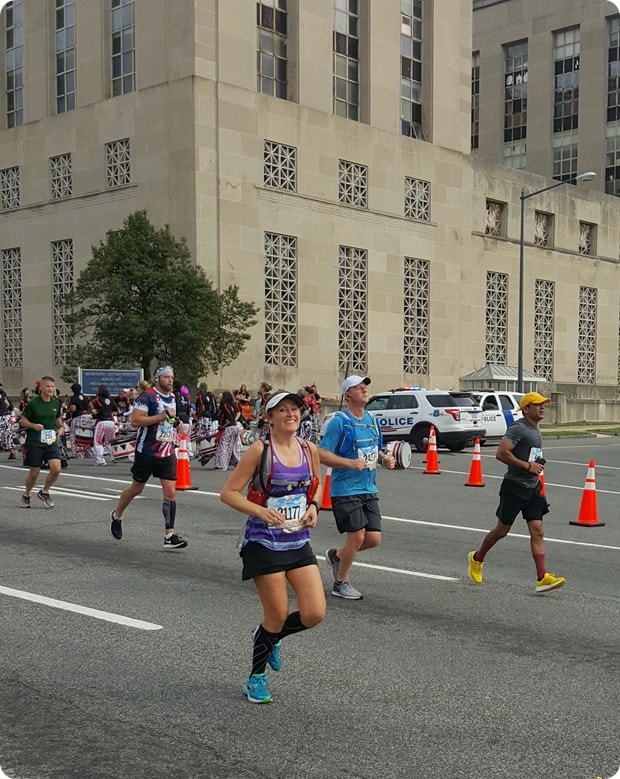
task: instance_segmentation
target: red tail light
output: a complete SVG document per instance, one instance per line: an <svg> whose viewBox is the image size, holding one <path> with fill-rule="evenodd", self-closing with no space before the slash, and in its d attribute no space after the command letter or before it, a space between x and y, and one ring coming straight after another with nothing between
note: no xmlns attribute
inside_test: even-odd
<svg viewBox="0 0 620 779"><path fill-rule="evenodd" d="M453 417L454 421L460 422L460 410L455 408L451 409L449 408L445 408L447 409L444 409L446 413Z"/></svg>

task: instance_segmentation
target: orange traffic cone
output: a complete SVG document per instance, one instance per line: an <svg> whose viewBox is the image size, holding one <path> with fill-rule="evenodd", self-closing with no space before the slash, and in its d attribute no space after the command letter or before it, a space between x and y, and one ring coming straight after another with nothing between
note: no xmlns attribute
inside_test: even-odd
<svg viewBox="0 0 620 779"><path fill-rule="evenodd" d="M545 481L543 472L542 471L539 475L539 481L541 485L541 489L539 494L543 496L546 496L545 485Z"/></svg>
<svg viewBox="0 0 620 779"><path fill-rule="evenodd" d="M177 473L176 490L194 490L199 488L192 485L189 460L189 455L187 447L187 439L186 434L181 434L181 443L177 452Z"/></svg>
<svg viewBox="0 0 620 779"><path fill-rule="evenodd" d="M323 488L321 504L320 506L321 510L332 510L332 506L330 494L330 489L332 468L328 466Z"/></svg>
<svg viewBox="0 0 620 779"><path fill-rule="evenodd" d="M605 524L598 521L598 516L595 477L595 461L591 460L588 467L585 485L583 493L577 521L570 521L570 524L588 527L604 526Z"/></svg>
<svg viewBox="0 0 620 779"><path fill-rule="evenodd" d="M484 487L485 485L482 474L481 461L480 439L476 438L475 443L472 461L468 480L464 486L480 487Z"/></svg>
<svg viewBox="0 0 620 779"><path fill-rule="evenodd" d="M428 474L440 474L437 450L436 435L434 426L430 425L429 439L427 449L426 467L423 473Z"/></svg>

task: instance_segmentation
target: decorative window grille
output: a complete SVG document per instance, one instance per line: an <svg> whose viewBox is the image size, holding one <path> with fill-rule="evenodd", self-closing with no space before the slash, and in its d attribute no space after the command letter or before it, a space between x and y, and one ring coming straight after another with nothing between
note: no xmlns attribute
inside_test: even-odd
<svg viewBox="0 0 620 779"><path fill-rule="evenodd" d="M75 47L75 0L56 0L55 23L56 82L56 109L59 114L76 108L76 70Z"/></svg>
<svg viewBox="0 0 620 779"><path fill-rule="evenodd" d="M583 255L590 255L594 253L594 238L595 226L589 223L579 221L579 253Z"/></svg>
<svg viewBox="0 0 620 779"><path fill-rule="evenodd" d="M368 174L368 170L367 166L341 160L339 162L339 202L346 204L366 208L367 204L368 185L367 180Z"/></svg>
<svg viewBox="0 0 620 779"><path fill-rule="evenodd" d="M479 149L479 133L480 115L479 111L480 91L480 57L479 52L474 52L472 58L471 89L471 150Z"/></svg>
<svg viewBox="0 0 620 779"><path fill-rule="evenodd" d="M111 188L130 184L130 139L124 139L115 141L106 144L106 184L107 188Z"/></svg>
<svg viewBox="0 0 620 779"><path fill-rule="evenodd" d="M579 296L578 347L577 362L577 382L584 384L594 384L596 373L597 288L580 287Z"/></svg>
<svg viewBox="0 0 620 779"><path fill-rule="evenodd" d="M553 381L554 341L554 317L555 295L555 282L546 280L535 279L534 319L534 349L533 370L536 375L543 377L548 381Z"/></svg>
<svg viewBox="0 0 620 779"><path fill-rule="evenodd" d="M51 199L58 199L72 196L72 163L71 154L69 153L50 158L50 173Z"/></svg>
<svg viewBox="0 0 620 779"><path fill-rule="evenodd" d="M341 371L347 370L352 373L366 373L367 367L367 251L363 249L339 246L339 342L338 365Z"/></svg>
<svg viewBox="0 0 620 779"><path fill-rule="evenodd" d="M485 234L494 237L502 236L502 228L504 205L505 204L494 201L486 200L486 213Z"/></svg>
<svg viewBox="0 0 620 779"><path fill-rule="evenodd" d="M538 211L535 211L534 238L534 245L542 247L550 247L552 244L552 234L553 218L551 214Z"/></svg>
<svg viewBox="0 0 620 779"><path fill-rule="evenodd" d="M405 177L405 187L404 210L406 217L426 221L430 221L430 182L424 181L409 177Z"/></svg>
<svg viewBox="0 0 620 779"><path fill-rule="evenodd" d="M64 365L69 353L74 345L69 333L69 329L64 320L63 296L72 291L74 287L74 272L73 243L72 239L51 242L52 256L52 292L53 314L53 349L55 365Z"/></svg>
<svg viewBox="0 0 620 779"><path fill-rule="evenodd" d="M422 125L422 0L401 0L401 133L406 136L415 138L423 139Z"/></svg>
<svg viewBox="0 0 620 779"><path fill-rule="evenodd" d="M265 233L265 364L282 367L297 367L297 237L270 233Z"/></svg>
<svg viewBox="0 0 620 779"><path fill-rule="evenodd" d="M504 80L504 163L514 168L526 168L527 106L528 60L528 41L522 41L506 45L504 49L504 63L505 67Z"/></svg>
<svg viewBox="0 0 620 779"><path fill-rule="evenodd" d="M573 178L577 175L578 159L578 152L577 131L568 131L563 133L558 133L554 135L552 140L553 156L553 178L558 180L565 181Z"/></svg>
<svg viewBox="0 0 620 779"><path fill-rule="evenodd" d="M485 357L487 364L505 365L507 354L507 318L508 296L508 275L504 273L489 271L486 277L486 312L485 316L486 324Z"/></svg>
<svg viewBox="0 0 620 779"><path fill-rule="evenodd" d="M3 334L2 338L3 354L3 364L4 368L23 367L22 314L22 274L21 251L18 247L2 250L2 292L3 310L2 314Z"/></svg>
<svg viewBox="0 0 620 779"><path fill-rule="evenodd" d="M403 350L403 372L418 376L428 376L429 372L430 276L430 264L428 260L404 257L404 327Z"/></svg>
<svg viewBox="0 0 620 779"><path fill-rule="evenodd" d="M619 308L618 329L618 361L617 382L619 386L620 384L620 310Z"/></svg>
<svg viewBox="0 0 620 779"><path fill-rule="evenodd" d="M0 211L8 210L20 207L20 171L18 166L0 170Z"/></svg>
<svg viewBox="0 0 620 779"><path fill-rule="evenodd" d="M260 0L257 4L257 88L259 92L283 99L287 99L288 86L287 67L288 29L287 6L287 0Z"/></svg>
<svg viewBox="0 0 620 779"><path fill-rule="evenodd" d="M111 9L112 95L117 96L135 91L135 6L134 0L111 0Z"/></svg>
<svg viewBox="0 0 620 779"><path fill-rule="evenodd" d="M264 143L264 185L270 187L296 192L296 181L297 151L295 147L265 140Z"/></svg>
<svg viewBox="0 0 620 779"><path fill-rule="evenodd" d="M359 121L359 29L358 0L335 0L334 7L333 58L333 87L334 113L339 116Z"/></svg>
<svg viewBox="0 0 620 779"><path fill-rule="evenodd" d="M6 106L7 128L23 125L23 106L24 102L23 89L23 41L22 22L23 0L13 0L5 5L5 60Z"/></svg>
<svg viewBox="0 0 620 779"><path fill-rule="evenodd" d="M607 123L606 132L605 187L605 192L610 195L620 196L620 121Z"/></svg>
<svg viewBox="0 0 620 779"><path fill-rule="evenodd" d="M553 143L553 178L563 181L577 175L577 138L579 103L580 39L580 29L576 27L554 33L554 109L553 130L555 137Z"/></svg>

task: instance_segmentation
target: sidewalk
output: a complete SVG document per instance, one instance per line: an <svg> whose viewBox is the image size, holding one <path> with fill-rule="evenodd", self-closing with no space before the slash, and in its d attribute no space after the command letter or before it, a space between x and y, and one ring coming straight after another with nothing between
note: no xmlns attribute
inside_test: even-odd
<svg viewBox="0 0 620 779"><path fill-rule="evenodd" d="M583 422L566 424L548 425L541 424L540 429L542 433L546 438L583 437L599 437L620 436L620 422L587 422Z"/></svg>

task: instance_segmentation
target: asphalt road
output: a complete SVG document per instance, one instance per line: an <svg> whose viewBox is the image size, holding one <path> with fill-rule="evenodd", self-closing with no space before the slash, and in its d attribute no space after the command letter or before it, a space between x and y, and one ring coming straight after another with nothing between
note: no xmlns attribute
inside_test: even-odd
<svg viewBox="0 0 620 779"><path fill-rule="evenodd" d="M100 469L87 462L72 462L54 494L56 509L18 507L25 472L2 456L0 480L2 543L0 547L0 767L12 779L172 779L380 779L590 779L613 776L620 766L618 686L620 521L619 504L620 442L619 438L551 440L545 448L547 493L552 509L545 521L549 569L569 580L565 588L539 597L534 592L535 572L523 523L487 556L483 586L468 581L465 557L493 524L502 465L494 460L494 448L483 447L484 488L465 488L472 454L440 452L441 475L423 475L423 456L415 453L409 471L378 471L385 533L382 547L362 555L350 578L366 597L357 603L328 597L328 616L321 626L284 641L282 672L269 675L275 702L264 706L251 705L240 692L252 656L250 632L261 616L252 583L242 583L236 547L243 519L218 501L225 474L193 464L192 479L199 490L179 494L177 529L191 544L185 551L164 552L160 489L156 483L126 511L122 542L110 536L108 514L129 475L129 463ZM586 528L569 525L577 517L589 459L595 459L599 517L606 527ZM318 556L338 539L330 512L323 512L312 543ZM324 582L330 587L329 568L320 560Z"/></svg>

